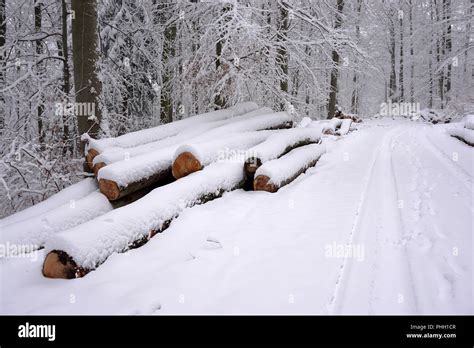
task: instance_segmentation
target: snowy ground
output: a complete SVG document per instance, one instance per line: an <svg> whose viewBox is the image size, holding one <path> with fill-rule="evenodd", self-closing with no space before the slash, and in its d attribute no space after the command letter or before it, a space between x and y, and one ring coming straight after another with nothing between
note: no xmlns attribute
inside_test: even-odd
<svg viewBox="0 0 474 348"><path fill-rule="evenodd" d="M41 274L43 251L34 252L29 258L0 259L0 312L32 314L110 313L115 314L224 314L228 313L379 314L473 313L473 177L474 169L473 148L445 134L445 125L432 126L419 123L378 119L364 122L358 130L328 145L328 151L313 168L277 193L234 191L217 200L187 210L163 233L142 247L123 254L114 254L100 267L83 278L72 280L45 279Z"/></svg>

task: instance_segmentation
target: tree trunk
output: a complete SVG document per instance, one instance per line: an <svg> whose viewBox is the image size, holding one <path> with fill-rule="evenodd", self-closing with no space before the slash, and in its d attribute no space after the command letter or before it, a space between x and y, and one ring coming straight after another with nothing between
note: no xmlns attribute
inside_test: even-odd
<svg viewBox="0 0 474 348"><path fill-rule="evenodd" d="M451 30L451 4L450 0L443 0L443 6L445 13L445 23L446 27L445 36L445 51L450 60L449 64L447 66L447 70L445 82L445 89L444 96L445 94L446 105L450 102L451 79L451 74L452 64L451 55L452 51Z"/></svg>
<svg viewBox="0 0 474 348"><path fill-rule="evenodd" d="M403 22L403 15L399 15L399 20L400 38L400 42L399 73L399 89L400 87L399 99L400 101L404 101L404 40L403 29L404 31Z"/></svg>
<svg viewBox="0 0 474 348"><path fill-rule="evenodd" d="M432 45L430 45L429 56L429 68L428 66L429 74L429 95L428 106L429 108L433 108L433 103L434 87L433 64L432 62L433 58L433 54ZM431 2L430 7L430 24L432 24L434 19L433 10L433 5Z"/></svg>
<svg viewBox="0 0 474 348"><path fill-rule="evenodd" d="M66 0L61 0L62 14L62 42L61 40L62 55L64 59L63 66L63 91L66 102L69 102L70 86L70 74L69 61L68 38L68 34L67 19L68 13ZM68 147L72 154L73 149L73 145L69 136L69 118L67 113L63 112L63 128L64 154L66 154Z"/></svg>
<svg viewBox="0 0 474 348"><path fill-rule="evenodd" d="M100 130L101 111L99 105L99 99L102 88L101 82L98 78L97 72L98 52L97 27L97 4L96 0L72 0L73 19L72 24L73 53L74 73L74 80L76 96L76 103L88 103L94 111L95 115L76 115L78 124L78 128L80 135L87 133L93 137L97 137Z"/></svg>
<svg viewBox="0 0 474 348"><path fill-rule="evenodd" d="M175 44L177 28L175 22L166 27L164 35L163 52L163 63L164 69L162 77L161 100L161 119L163 123L168 123L173 121L173 102L171 94L172 90L171 82L173 71L171 66L170 68L170 64L175 54Z"/></svg>
<svg viewBox="0 0 474 348"><path fill-rule="evenodd" d="M218 75L221 69L222 63L221 61L223 45L225 34L225 32L221 32L220 36L215 46L216 59L215 63L216 71ZM214 103L216 107L216 109L223 109L227 106L227 101L225 97L220 93L219 93L215 96L214 101ZM222 10L222 14L225 15L229 10L229 9L228 5L224 5L223 9Z"/></svg>
<svg viewBox="0 0 474 348"><path fill-rule="evenodd" d="M289 59L286 44L287 39L288 41L289 20L289 14L284 1L279 5L280 19L280 24L278 28L278 32L277 39L278 40L277 53L276 61L279 67L281 76L280 77L280 90L286 95L288 92L288 65ZM280 105L280 106L283 111L286 107L286 104L283 100Z"/></svg>
<svg viewBox="0 0 474 348"><path fill-rule="evenodd" d="M359 82L358 75L357 71L354 72L353 81L353 89L351 101L351 112L356 114L358 113L359 95L359 85L358 87ZM361 10L362 2L363 1L359 0L357 2L357 20L355 28L356 34L356 39L357 43L359 43L360 37L360 30L359 19L361 15Z"/></svg>
<svg viewBox="0 0 474 348"><path fill-rule="evenodd" d="M338 76L339 56L338 52L333 48L332 55L332 61L333 65L331 73L330 82L330 88L328 108L328 119L333 118L336 110L337 95L338 87ZM340 28L342 24L342 14L344 6L344 0L337 0L337 10L334 29L336 30Z"/></svg>
<svg viewBox="0 0 474 348"><path fill-rule="evenodd" d="M390 44L389 48L391 67L390 71L389 82L388 99L394 102L398 101L397 91L396 74L396 59L395 54L396 50L395 41L395 26L393 17L394 13L392 10L389 14L389 30Z"/></svg>
<svg viewBox="0 0 474 348"><path fill-rule="evenodd" d="M409 22L410 44L410 103L414 103L414 58L413 37L413 5L412 0L409 0ZM430 60L431 58L431 53L429 58Z"/></svg>
<svg viewBox="0 0 474 348"><path fill-rule="evenodd" d="M42 91L38 91L39 99L37 110L37 122L39 141L41 147L45 146L44 145L44 136L43 123L44 103L43 98ZM41 31L42 27L42 5L41 0L36 0L34 7L34 19L35 31L38 35ZM35 48L37 59L41 59L40 58L42 51L42 40L35 40ZM38 67L38 74L41 75L43 71L41 63Z"/></svg>
<svg viewBox="0 0 474 348"><path fill-rule="evenodd" d="M438 81L438 91L440 99L440 108L443 109L444 107L444 69L440 69L442 70L437 74L439 74ZM437 37L437 66L439 67L441 63L442 59L444 55L444 35L443 33L440 40L440 38L438 34ZM440 23L440 18L437 0L434 0L436 23Z"/></svg>
<svg viewBox="0 0 474 348"><path fill-rule="evenodd" d="M0 86L5 86L6 76L5 77L6 59L5 55L7 53L3 51L6 41L6 31L7 29L5 0L0 0L0 52L2 52L0 55ZM1 135L6 124L6 113L5 100L2 92L0 95L0 133Z"/></svg>

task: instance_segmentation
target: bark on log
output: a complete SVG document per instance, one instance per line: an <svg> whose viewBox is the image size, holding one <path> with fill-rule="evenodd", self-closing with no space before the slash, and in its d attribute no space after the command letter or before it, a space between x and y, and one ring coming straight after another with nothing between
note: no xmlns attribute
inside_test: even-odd
<svg viewBox="0 0 474 348"><path fill-rule="evenodd" d="M172 174L175 179L179 179L192 173L201 170L203 167L199 160L190 152L183 152L176 158L172 165Z"/></svg>
<svg viewBox="0 0 474 348"><path fill-rule="evenodd" d="M469 142L468 140L460 136L456 135L452 135L452 137L453 137L468 145L472 147L474 147L474 143Z"/></svg>
<svg viewBox="0 0 474 348"><path fill-rule="evenodd" d="M93 167L93 171L96 178L98 175L99 170L107 165L105 164L107 163L101 162L94 164Z"/></svg>
<svg viewBox="0 0 474 348"><path fill-rule="evenodd" d="M110 201L114 201L138 191L146 188L150 186L154 188L165 185L175 180L171 174L171 168L167 168L167 169L159 172L145 179L132 183L125 187L120 186L114 181L106 179L99 179L99 186L100 192L104 194Z"/></svg>
<svg viewBox="0 0 474 348"><path fill-rule="evenodd" d="M92 170L94 166L93 164L93 160L99 153L97 150L93 149L89 149L86 155L86 162L89 168Z"/></svg>

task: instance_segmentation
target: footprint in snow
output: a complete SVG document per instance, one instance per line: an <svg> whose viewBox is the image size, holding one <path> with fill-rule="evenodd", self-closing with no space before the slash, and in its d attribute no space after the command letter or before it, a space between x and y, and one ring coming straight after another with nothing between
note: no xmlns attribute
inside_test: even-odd
<svg viewBox="0 0 474 348"><path fill-rule="evenodd" d="M212 250L214 249L218 249L222 248L222 245L219 240L216 239L212 237L208 237L206 240L206 242L203 246L204 249Z"/></svg>

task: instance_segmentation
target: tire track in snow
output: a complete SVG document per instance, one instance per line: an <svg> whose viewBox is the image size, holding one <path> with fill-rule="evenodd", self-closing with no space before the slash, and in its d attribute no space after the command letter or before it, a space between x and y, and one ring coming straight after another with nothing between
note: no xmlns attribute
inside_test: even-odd
<svg viewBox="0 0 474 348"><path fill-rule="evenodd" d="M401 259L406 260L406 267L408 279L408 284L410 288L414 306L415 313L418 313L419 309L419 300L417 294L418 294L415 281L413 274L413 266L411 262L411 258L407 249L405 248L403 249L405 257ZM393 137L390 141L390 158L389 162L393 188L395 195L396 201L400 203L400 195L398 187L397 178L394 168L393 161L392 150L394 146L393 143ZM396 214L398 219L397 219L401 228L400 235L403 239L404 232L402 231L406 231L406 227L403 220L400 210L395 207ZM408 132L405 130L396 135L397 140L402 134Z"/></svg>
<svg viewBox="0 0 474 348"><path fill-rule="evenodd" d="M401 232L403 228L400 214L395 204L398 199L398 193L391 161L392 141L394 137L406 131L406 129L397 127L384 134L377 149L366 176L361 196L352 228L349 234L347 244L352 245L359 239L361 243L365 243L370 247L375 241L376 245L373 250L372 261L368 267L358 264L354 265L354 258L346 257L340 267L333 295L327 305L330 313L352 313L351 309L345 307L346 301L349 306L356 308L356 312L363 311L371 312L378 307L373 304L374 299L377 294L375 286L384 285L387 281L387 271L377 275L383 267L378 266L379 249L386 246L379 244L381 240L378 234L385 233L384 238L390 240L397 231ZM403 313L417 310L416 292L414 287L411 267L406 252L390 242L387 250L383 249L381 255L386 267L393 264L395 268L391 267L397 277L389 280L398 282L399 295L402 295L401 307L393 306ZM392 289L387 293L382 291L377 299L386 305L394 306L397 299L397 292ZM368 284L367 293L361 293L367 296L367 307L359 308L364 299L360 297L360 291L364 291L361 285L365 280ZM389 253L392 257L387 259L384 251ZM372 225L372 221L376 221L375 230ZM388 209L384 209L384 204L388 205ZM361 302L354 305L355 301ZM388 186L386 180L390 180ZM381 197L383 202L379 203ZM354 285L354 280L358 282Z"/></svg>
<svg viewBox="0 0 474 348"><path fill-rule="evenodd" d="M364 212L371 182L373 181L376 165L381 154L382 146L380 144L375 151L368 171L365 177L363 188L357 207L351 230L349 233L346 245L352 245L356 234L360 227L360 221L361 217ZM335 284L335 288L332 297L331 297L327 306L330 314L340 313L344 297L347 280L350 276L351 269L350 264L354 261L351 258L345 257L339 269L338 275ZM383 135L381 142L383 143L388 134L394 131L390 131Z"/></svg>

